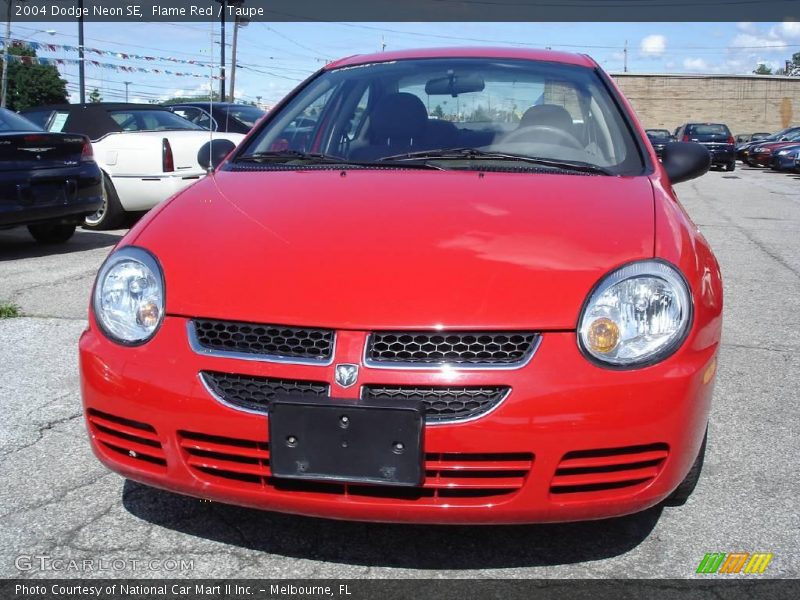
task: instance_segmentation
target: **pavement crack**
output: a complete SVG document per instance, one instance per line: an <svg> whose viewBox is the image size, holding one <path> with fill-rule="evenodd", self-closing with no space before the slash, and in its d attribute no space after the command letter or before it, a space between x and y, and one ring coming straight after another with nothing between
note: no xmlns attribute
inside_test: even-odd
<svg viewBox="0 0 800 600"><path fill-rule="evenodd" d="M3 462L6 458L29 448L39 443L48 431L50 431L57 426L84 416L81 409L77 413L51 421L39 427L35 434L37 438L28 443L4 452L0 454L0 462Z"/></svg>

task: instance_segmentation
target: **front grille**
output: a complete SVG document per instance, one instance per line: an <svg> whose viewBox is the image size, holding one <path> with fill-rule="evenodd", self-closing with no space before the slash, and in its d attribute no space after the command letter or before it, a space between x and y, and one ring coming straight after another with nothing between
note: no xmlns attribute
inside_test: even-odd
<svg viewBox="0 0 800 600"><path fill-rule="evenodd" d="M558 465L550 487L550 492L563 498L588 499L593 493L615 491L626 493L635 492L649 484L660 472L668 455L668 445L663 443L656 443L647 445L576 451L567 453Z"/></svg>
<svg viewBox="0 0 800 600"><path fill-rule="evenodd" d="M106 450L122 457L140 467L160 470L166 467L166 456L156 431L151 425L90 409L87 414L90 432L99 445Z"/></svg>
<svg viewBox="0 0 800 600"><path fill-rule="evenodd" d="M522 488L532 467L534 456L530 453L489 453L479 454L457 453L426 453L425 458L425 480L422 486L405 488L386 486L283 479L272 477L270 467L268 442L219 436L180 430L178 439L185 461L196 477L208 483L218 483L270 490L281 493L307 493L341 495L343 499L373 497L402 502L428 502L437 498L446 499L448 504L468 505L473 502L484 502L488 498L507 496Z"/></svg>
<svg viewBox="0 0 800 600"><path fill-rule="evenodd" d="M538 339L538 334L527 332L468 332L462 333L400 332L376 332L369 337L366 355L367 362L379 366L406 365L412 364L425 365L453 364L466 366L475 365L513 366L522 363L528 359L534 350Z"/></svg>
<svg viewBox="0 0 800 600"><path fill-rule="evenodd" d="M287 327L272 325L203 319L195 319L191 325L197 350L203 350L221 353L240 353L262 356L266 358L292 360L315 363L325 363L332 359L335 335L333 330L306 328Z"/></svg>
<svg viewBox="0 0 800 600"><path fill-rule="evenodd" d="M251 410L268 412L269 404L278 396L286 395L316 397L327 396L329 392L329 387L327 383L264 377L216 372L204 371L200 375L208 387L221 399L227 403Z"/></svg>
<svg viewBox="0 0 800 600"><path fill-rule="evenodd" d="M490 411L504 399L510 388L501 386L481 387L449 386L427 386L370 385L362 387L362 397L372 399L386 399L399 402L423 402L425 421L431 423L470 419L477 417Z"/></svg>

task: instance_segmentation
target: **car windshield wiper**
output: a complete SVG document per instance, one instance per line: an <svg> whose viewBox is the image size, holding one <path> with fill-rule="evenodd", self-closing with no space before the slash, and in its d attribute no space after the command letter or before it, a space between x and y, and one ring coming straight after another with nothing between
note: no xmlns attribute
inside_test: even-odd
<svg viewBox="0 0 800 600"><path fill-rule="evenodd" d="M345 166L379 166L383 167L392 166L408 169L426 169L443 170L439 166L423 163L413 163L385 160L377 161L356 161L337 156L292 150L282 150L280 151L269 151L253 153L236 158L233 162L265 162L274 161L305 161L313 163L333 164Z"/></svg>
<svg viewBox="0 0 800 600"><path fill-rule="evenodd" d="M270 151L258 152L238 157L234 162L264 162L274 160L304 160L318 162L343 162L340 158L320 153L315 153L292 150L282 150L278 151Z"/></svg>
<svg viewBox="0 0 800 600"><path fill-rule="evenodd" d="M609 175L614 175L608 169L592 164L579 161L567 161L547 158L480 150L473 148L456 148L454 149L443 149L429 150L393 155L377 159L376 162L389 161L401 162L433 159L438 160L513 160L552 168Z"/></svg>

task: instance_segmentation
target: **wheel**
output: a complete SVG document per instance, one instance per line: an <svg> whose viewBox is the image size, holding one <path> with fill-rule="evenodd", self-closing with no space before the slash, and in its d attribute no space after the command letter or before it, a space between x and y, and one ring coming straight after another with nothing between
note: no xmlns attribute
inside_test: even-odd
<svg viewBox="0 0 800 600"><path fill-rule="evenodd" d="M736 164L734 160L726 165L726 171L730 172L735 170Z"/></svg>
<svg viewBox="0 0 800 600"><path fill-rule="evenodd" d="M108 230L118 228L123 222L126 213L122 207L112 182L103 174L103 203L98 211L86 217L83 226L85 229L96 230Z"/></svg>
<svg viewBox="0 0 800 600"><path fill-rule="evenodd" d="M707 428L697 457L686 477L665 501L666 506L680 506L686 503L694 490L699 480L703 466L707 442L708 432Z"/></svg>
<svg viewBox="0 0 800 600"><path fill-rule="evenodd" d="M54 223L45 223L28 226L28 230L37 242L45 244L52 244L63 243L70 239L74 233L76 228L75 224L68 224L56 222Z"/></svg>

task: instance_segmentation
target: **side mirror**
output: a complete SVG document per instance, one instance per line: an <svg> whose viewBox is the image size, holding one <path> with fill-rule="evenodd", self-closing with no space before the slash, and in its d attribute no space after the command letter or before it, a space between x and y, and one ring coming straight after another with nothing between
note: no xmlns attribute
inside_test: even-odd
<svg viewBox="0 0 800 600"><path fill-rule="evenodd" d="M235 147L235 145L232 141L225 139L213 139L202 146L198 152L197 156L197 160L201 167L207 170L216 168Z"/></svg>
<svg viewBox="0 0 800 600"><path fill-rule="evenodd" d="M672 184L679 183L696 178L704 174L709 170L711 163L711 158L707 149L700 144L691 142L672 142L665 145L662 154L662 163Z"/></svg>

